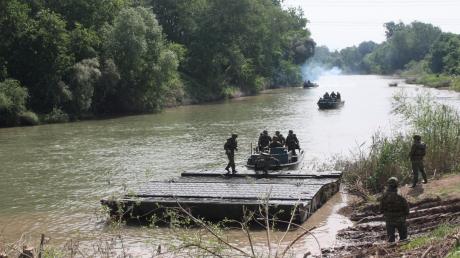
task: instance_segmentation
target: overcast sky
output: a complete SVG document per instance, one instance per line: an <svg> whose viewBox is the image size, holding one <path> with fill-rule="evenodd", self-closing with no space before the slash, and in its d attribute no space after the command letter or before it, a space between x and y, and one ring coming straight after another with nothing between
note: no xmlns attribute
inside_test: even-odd
<svg viewBox="0 0 460 258"><path fill-rule="evenodd" d="M339 49L350 46L357 45L361 42L371 40L378 43L382 42L385 37L383 23L390 21L409 23L415 20L432 24L439 27L444 31L448 32L452 32L460 34L460 0L345 0L285 0L283 5L291 7L301 7L304 11L306 17L310 22L307 26L318 45L325 45L331 49Z"/></svg>

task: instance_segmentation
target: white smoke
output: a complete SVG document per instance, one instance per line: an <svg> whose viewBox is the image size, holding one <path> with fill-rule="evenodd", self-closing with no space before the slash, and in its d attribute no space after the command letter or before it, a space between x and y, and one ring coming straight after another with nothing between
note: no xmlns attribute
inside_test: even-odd
<svg viewBox="0 0 460 258"><path fill-rule="evenodd" d="M339 75L343 72L337 67L327 68L323 65L315 62L310 62L306 61L301 67L302 77L304 81L308 80L313 81L317 81L321 76L332 75Z"/></svg>

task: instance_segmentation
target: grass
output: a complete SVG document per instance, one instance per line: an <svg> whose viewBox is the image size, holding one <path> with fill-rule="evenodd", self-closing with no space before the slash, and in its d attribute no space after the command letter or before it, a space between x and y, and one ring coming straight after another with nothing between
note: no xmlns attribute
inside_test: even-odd
<svg viewBox="0 0 460 258"><path fill-rule="evenodd" d="M446 258L460 258L460 246L455 247L457 248L453 248L455 249L451 251Z"/></svg>
<svg viewBox="0 0 460 258"><path fill-rule="evenodd" d="M406 133L398 133L390 136L384 135L378 132L373 135L369 150L359 149L351 159L338 161L337 168L343 171L344 182L351 194L357 195L368 201L370 195L382 192L388 178L395 176L403 183L409 183L412 175L409 154L412 143L413 134L419 134L428 147L424 162L427 173L429 177L436 173L438 176L445 173L458 173L460 169L460 116L457 110L449 106L435 102L430 95L419 95L414 99L410 99L402 93L393 97L393 112L405 121L409 129Z"/></svg>
<svg viewBox="0 0 460 258"><path fill-rule="evenodd" d="M454 226L446 224L444 224L439 226L439 227L432 231L427 235L426 235L412 239L411 240L410 242L400 247L403 251L407 251L417 249L421 247L428 246L432 244L443 240L447 237L456 233L460 233L460 226Z"/></svg>
<svg viewBox="0 0 460 258"><path fill-rule="evenodd" d="M407 73L402 75L407 77L406 82L412 84L421 84L429 87L438 88L447 87L460 92L460 77L453 75L428 73L424 72L424 73L413 74Z"/></svg>

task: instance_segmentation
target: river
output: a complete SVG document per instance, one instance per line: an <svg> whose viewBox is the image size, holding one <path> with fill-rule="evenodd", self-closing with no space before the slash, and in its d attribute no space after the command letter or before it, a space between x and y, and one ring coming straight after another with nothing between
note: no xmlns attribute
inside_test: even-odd
<svg viewBox="0 0 460 258"><path fill-rule="evenodd" d="M265 129L272 135L276 129L286 136L289 130L294 130L306 155L303 165L304 169L314 169L338 156L345 156L362 144L368 142L375 131L390 132L401 128L396 117L391 114L391 102L393 94L403 90L412 95L421 91L430 91L440 100L456 105L460 103L459 94L451 91L436 91L405 84L400 80L388 77L370 76L324 76L318 80L320 87L311 89L295 88L271 90L259 95L203 105L186 106L168 109L160 114L133 116L119 118L71 123L0 129L0 236L5 241L13 241L25 233L33 237L43 233L52 237L56 244L72 238L91 240L99 236L109 236L110 230L103 215L99 201L102 197L119 194L149 180L160 180L178 176L183 171L201 169L224 169L226 161L222 146L231 133L238 133L239 150L236 156L238 170L244 170L243 165L250 151L251 142L255 143L260 132ZM166 240L169 233L164 229L145 229L137 227L124 227L124 232L128 237L128 245L137 246L147 238ZM316 102L324 91L339 91L346 103L342 109L324 111L317 109ZM333 206L319 219L314 221L317 227L327 226L336 214L337 207L343 204L339 195ZM399 87L388 87L388 82L399 81ZM332 234L327 230L323 235Z"/></svg>

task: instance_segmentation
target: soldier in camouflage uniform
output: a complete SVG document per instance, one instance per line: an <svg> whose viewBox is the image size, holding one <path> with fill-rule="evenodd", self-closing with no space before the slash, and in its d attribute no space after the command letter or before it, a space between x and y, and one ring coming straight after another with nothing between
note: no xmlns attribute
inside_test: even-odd
<svg viewBox="0 0 460 258"><path fill-rule="evenodd" d="M415 187L418 181L418 176L419 172L421 173L424 181L423 182L425 185L427 182L427 177L424 168L423 159L425 155L426 151L426 144L422 142L421 141L421 136L419 135L414 135L413 137L414 141L411 148L410 154L409 154L412 165L413 177L413 182L411 188Z"/></svg>
<svg viewBox="0 0 460 258"><path fill-rule="evenodd" d="M264 151L264 149L268 147L272 140L270 136L269 137L268 132L269 131L265 130L260 134L258 142L258 147L260 151Z"/></svg>
<svg viewBox="0 0 460 258"><path fill-rule="evenodd" d="M285 137L278 131L277 132L276 130L275 135L278 139L279 143L281 143L284 147L284 145L286 141Z"/></svg>
<svg viewBox="0 0 460 258"><path fill-rule="evenodd" d="M398 179L395 177L391 177L388 181L387 191L383 195L380 204L380 212L383 213L386 224L387 236L388 242L395 242L395 232L397 228L399 236L400 241L407 239L407 231L406 218L409 213L409 207L406 199L397 193L398 183Z"/></svg>
<svg viewBox="0 0 460 258"><path fill-rule="evenodd" d="M295 155L296 155L295 149L300 149L299 144L299 142L296 136L293 132L292 130L289 130L288 136L286 137L286 141L285 143L288 148L288 151L292 151L292 154Z"/></svg>
<svg viewBox="0 0 460 258"><path fill-rule="evenodd" d="M237 148L237 144L236 137L237 139L237 134L232 134L231 138L227 139L227 140L224 146L225 151L229 161L225 169L229 175L230 171L229 170L230 166L232 169L232 174L238 173L237 172L235 168L235 162L234 157L235 153L234 152L238 150Z"/></svg>

